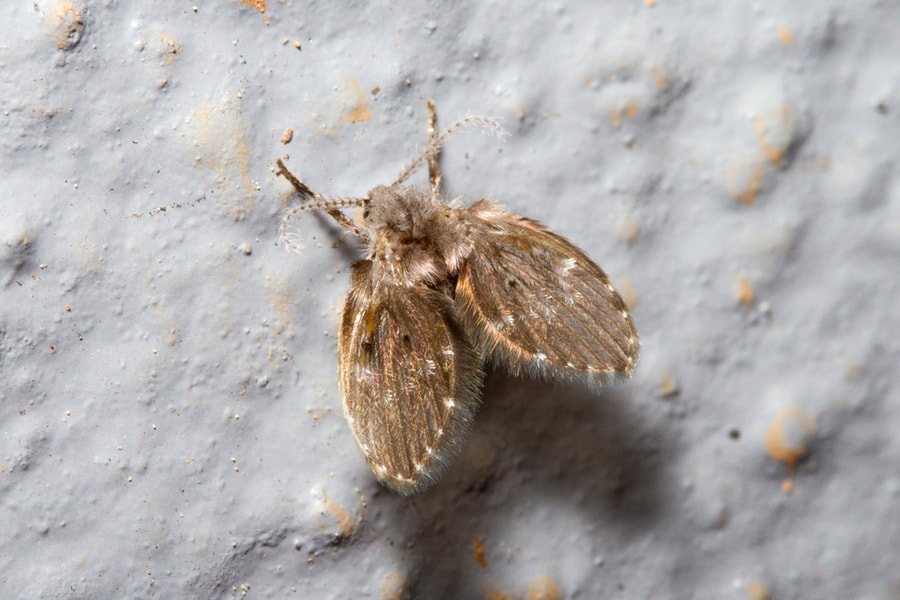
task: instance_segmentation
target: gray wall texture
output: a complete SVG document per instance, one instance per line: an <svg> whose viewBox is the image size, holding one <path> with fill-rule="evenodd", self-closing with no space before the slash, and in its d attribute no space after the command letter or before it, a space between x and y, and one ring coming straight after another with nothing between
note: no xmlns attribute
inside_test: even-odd
<svg viewBox="0 0 900 600"><path fill-rule="evenodd" d="M900 4L894 1L820 2L619 1L615 2L133 2L3 1L0 46L0 585L8 598L684 598L885 600L900 597L900 276ZM425 141L426 98L434 98L444 124L466 111L500 118L508 139L461 132L447 143L442 163L446 190L466 202L488 196L570 238L605 269L631 305L644 348L634 379L601 393L489 372L482 406L464 451L438 487L406 499L380 488L358 452L342 414L336 374L336 332L358 243L320 213L302 217L303 253L287 253L278 238L279 216L291 199L290 185L273 171L279 156L314 189L335 196L357 196L394 178Z"/></svg>

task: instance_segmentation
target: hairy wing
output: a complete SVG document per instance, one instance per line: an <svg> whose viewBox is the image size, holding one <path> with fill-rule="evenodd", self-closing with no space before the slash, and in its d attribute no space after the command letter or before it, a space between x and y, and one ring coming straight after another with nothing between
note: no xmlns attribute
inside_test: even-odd
<svg viewBox="0 0 900 600"><path fill-rule="evenodd" d="M462 211L472 237L472 250L459 269L455 300L465 327L477 348L515 373L523 371L543 377L580 380L592 385L631 375L639 356L639 339L627 307L602 270L577 248L539 223L513 215L486 201L481 201Z"/></svg>
<svg viewBox="0 0 900 600"><path fill-rule="evenodd" d="M405 287L371 281L371 261L362 261L354 265L351 290L345 305L339 339L339 368L345 415L359 447L375 475L384 485L402 494L414 494L434 484L460 449L462 440L477 409L483 375L480 358L457 324L452 300L444 294L425 287Z"/></svg>

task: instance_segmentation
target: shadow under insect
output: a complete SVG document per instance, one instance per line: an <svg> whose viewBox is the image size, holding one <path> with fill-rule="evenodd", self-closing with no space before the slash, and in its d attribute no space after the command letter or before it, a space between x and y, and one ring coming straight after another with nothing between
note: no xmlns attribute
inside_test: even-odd
<svg viewBox="0 0 900 600"><path fill-rule="evenodd" d="M642 409L630 395L627 387L612 387L599 392L581 385L559 385L512 377L502 372L494 372L489 376L485 392L485 402L471 437L472 444L489 443L497 448L497 464L484 487L509 487L537 498L562 498L564 502L578 506L598 519L634 520L641 527L654 520L665 501L660 471L664 466L663 457L674 451L667 433L653 430L642 418Z"/></svg>
<svg viewBox="0 0 900 600"><path fill-rule="evenodd" d="M461 456L440 484L411 500L384 494L377 498L384 520L382 535L404 535L398 546L398 559L412 576L408 584L415 597L455 598L480 597L484 579L472 554L472 537L476 535L486 543L488 563L498 560L497 548L528 540L529 553L547 554L549 544L566 543L559 535L562 530L586 544L579 553L604 555L644 539L668 510L671 496L667 466L676 449L674 437L642 418L644 408L621 386L600 393L576 384L555 385L490 370L486 380L483 405Z"/></svg>

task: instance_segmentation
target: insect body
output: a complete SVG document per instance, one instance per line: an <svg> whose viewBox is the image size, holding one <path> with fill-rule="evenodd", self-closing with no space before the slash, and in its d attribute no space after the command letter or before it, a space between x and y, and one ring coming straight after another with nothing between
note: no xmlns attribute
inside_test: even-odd
<svg viewBox="0 0 900 600"><path fill-rule="evenodd" d="M360 449L378 480L394 491L409 496L434 484L457 453L478 407L485 359L503 365L512 372L555 380L578 381L594 386L631 375L639 355L639 340L627 308L603 271L575 246L537 222L510 213L491 200L481 199L464 209L444 201L439 192L440 175L437 158L442 142L459 127L475 124L500 129L493 121L479 117L464 117L438 136L433 103L429 102L429 144L392 185L375 187L362 199L332 199L316 194L278 162L279 170L307 202L287 211L282 223L282 238L287 246L294 246L288 225L301 213L312 209L324 210L363 241L367 258L354 264L339 335L339 376L345 414ZM430 190L402 185L426 159L429 166ZM348 207L363 207L363 220L358 224L340 211Z"/></svg>

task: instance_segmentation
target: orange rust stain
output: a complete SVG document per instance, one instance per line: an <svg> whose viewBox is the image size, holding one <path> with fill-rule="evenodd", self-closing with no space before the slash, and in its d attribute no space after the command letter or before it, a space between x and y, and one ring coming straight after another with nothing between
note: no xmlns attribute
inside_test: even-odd
<svg viewBox="0 0 900 600"><path fill-rule="evenodd" d="M788 496L792 495L794 488L794 482L793 477L787 477L782 481L781 488L783 493Z"/></svg>
<svg viewBox="0 0 900 600"><path fill-rule="evenodd" d="M352 77L346 85L350 96L346 104L346 108L342 120L348 123L352 123L363 122L371 120L371 113L368 99L363 91L359 82L356 78Z"/></svg>
<svg viewBox="0 0 900 600"><path fill-rule="evenodd" d="M629 279L625 278L620 281L618 288L629 310L633 310L639 303L639 297L633 287Z"/></svg>
<svg viewBox="0 0 900 600"><path fill-rule="evenodd" d="M350 514L346 510L345 508L336 504L333 498L326 495L323 502L324 507L328 510L337 518L342 536L346 538L352 535L362 521L365 507L365 498L361 496L363 503L363 509L358 520L354 521Z"/></svg>
<svg viewBox="0 0 900 600"><path fill-rule="evenodd" d="M161 45L161 49L160 53L163 63L168 66L174 65L174 58L181 50L178 40L171 34L163 32L159 34L158 38Z"/></svg>
<svg viewBox="0 0 900 600"><path fill-rule="evenodd" d="M267 8L267 4L266 0L238 0L244 5L255 9L264 14Z"/></svg>
<svg viewBox="0 0 900 600"><path fill-rule="evenodd" d="M556 583L546 575L542 575L529 583L525 598L528 600L559 600L564 596Z"/></svg>
<svg viewBox="0 0 900 600"><path fill-rule="evenodd" d="M616 232L617 239L627 243L632 243L636 241L640 233L640 226L634 218L630 217L624 217L619 223Z"/></svg>
<svg viewBox="0 0 900 600"><path fill-rule="evenodd" d="M60 2L52 7L47 18L52 28L51 36L59 49L69 50L78 44L81 38L84 24L83 13L76 8L72 2Z"/></svg>
<svg viewBox="0 0 900 600"><path fill-rule="evenodd" d="M289 327L293 324L293 315L291 309L293 298L293 293L286 281L276 275L272 275L266 279L264 287L267 299L270 305L277 315L277 319L273 319L273 330L276 334L281 335Z"/></svg>
<svg viewBox="0 0 900 600"><path fill-rule="evenodd" d="M731 166L726 174L726 190L729 195L743 203L748 205L752 203L762 187L765 171L762 163L754 164L738 163Z"/></svg>
<svg viewBox="0 0 900 600"><path fill-rule="evenodd" d="M621 125L623 117L631 119L635 117L638 113L638 106L635 100L629 99L624 105L616 108L608 115L608 119L614 128L618 129Z"/></svg>
<svg viewBox="0 0 900 600"><path fill-rule="evenodd" d="M771 595L767 588L763 583L756 581L750 581L746 587L746 591L748 600L771 600Z"/></svg>
<svg viewBox="0 0 900 600"><path fill-rule="evenodd" d="M208 101L203 101L192 113L193 136L194 150L200 154L199 165L214 171L216 178L216 184L219 189L225 209L234 220L239 220L252 213L254 206L254 187L249 177L250 165L247 127L242 117L239 97L235 97L220 105L215 105Z"/></svg>
<svg viewBox="0 0 900 600"><path fill-rule="evenodd" d="M679 389L677 382L670 373L665 373L660 386L660 392L666 397L670 397L678 395Z"/></svg>
<svg viewBox="0 0 900 600"><path fill-rule="evenodd" d="M409 596L409 590L407 584L407 578L400 573L392 572L386 574L382 582L380 596L381 600L408 600Z"/></svg>
<svg viewBox="0 0 900 600"><path fill-rule="evenodd" d="M788 28L779 25L776 29L776 33L781 43L785 45L791 45L793 42L793 36L791 32Z"/></svg>
<svg viewBox="0 0 900 600"><path fill-rule="evenodd" d="M760 150L766 158L775 163L780 165L793 139L793 114L789 105L782 105L774 115L758 115L754 124L754 130Z"/></svg>
<svg viewBox="0 0 900 600"><path fill-rule="evenodd" d="M630 100L626 105L625 110L625 116L630 119L633 119L638 113L638 105L634 100Z"/></svg>
<svg viewBox="0 0 900 600"><path fill-rule="evenodd" d="M617 130L621 125L621 111L617 109L609 114L608 119L611 125Z"/></svg>
<svg viewBox="0 0 900 600"><path fill-rule="evenodd" d="M744 277L740 276L737 283L736 292L736 297L739 303L745 306L749 306L754 300L754 291L751 283Z"/></svg>
<svg viewBox="0 0 900 600"><path fill-rule="evenodd" d="M669 76L666 69L662 67L654 67L651 71L655 85L661 89L666 89L669 85L670 81Z"/></svg>
<svg viewBox="0 0 900 600"><path fill-rule="evenodd" d="M478 536L473 536L472 540L473 546L473 551L475 558L479 565L483 568L487 568L487 559L485 550L484 546L482 542Z"/></svg>
<svg viewBox="0 0 900 600"><path fill-rule="evenodd" d="M176 319L158 300L153 300L151 305L161 322L160 325L165 331L166 342L170 347L174 347L178 341L178 335L180 332L180 328ZM146 282L148 286L152 285L152 282Z"/></svg>
<svg viewBox="0 0 900 600"><path fill-rule="evenodd" d="M806 455L808 442L811 435L813 426L809 418L799 409L791 405L780 410L767 428L765 444L767 453L774 459L782 462L792 468Z"/></svg>

